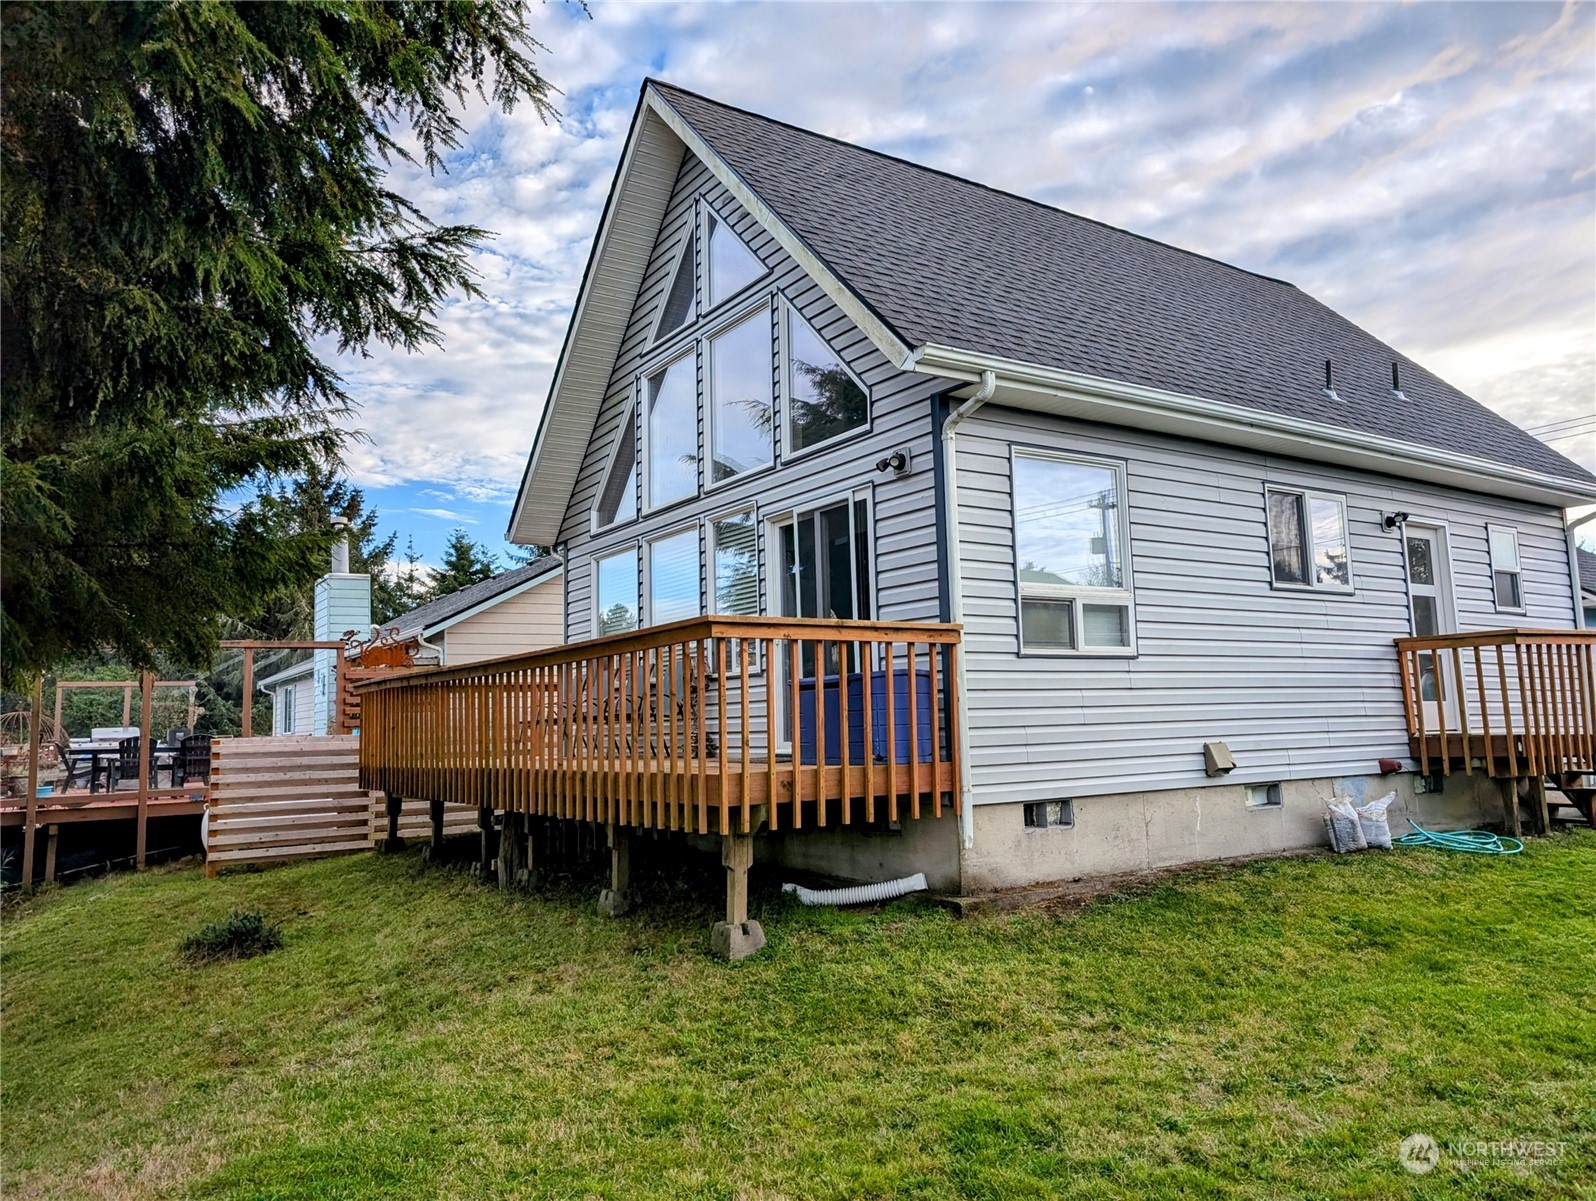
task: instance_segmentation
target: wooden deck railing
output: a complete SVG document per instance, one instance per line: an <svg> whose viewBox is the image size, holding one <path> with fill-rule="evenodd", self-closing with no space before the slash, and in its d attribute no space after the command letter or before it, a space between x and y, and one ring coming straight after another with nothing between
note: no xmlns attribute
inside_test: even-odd
<svg viewBox="0 0 1596 1201"><path fill-rule="evenodd" d="M961 632L953 625L710 616L457 668L427 668L361 683L361 786L409 798L466 803L535 815L709 834L747 833L763 818L771 829L920 817L959 804L955 673Z"/></svg>
<svg viewBox="0 0 1596 1201"><path fill-rule="evenodd" d="M1423 772L1430 775L1432 758L1443 774L1449 774L1456 760L1470 773L1477 758L1490 776L1547 776L1596 771L1596 631L1500 630L1396 640L1410 744Z"/></svg>

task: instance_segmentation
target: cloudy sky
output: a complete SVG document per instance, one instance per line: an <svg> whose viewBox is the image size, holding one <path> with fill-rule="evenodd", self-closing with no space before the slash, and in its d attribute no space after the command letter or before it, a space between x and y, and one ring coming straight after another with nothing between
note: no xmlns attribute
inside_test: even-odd
<svg viewBox="0 0 1596 1201"><path fill-rule="evenodd" d="M560 122L473 107L470 138L440 175L400 172L393 182L438 221L477 223L498 235L478 261L485 299L450 303L442 318L445 346L421 356L386 354L342 365L368 439L350 453L350 471L399 534L433 562L452 525L498 549L586 258L643 77L654 75L718 99L1000 187L1297 284L1588 467L1596 461L1596 7L1554 4L1264 5L613 4L592 0L589 13L559 2L533 8L545 74L563 91Z"/></svg>

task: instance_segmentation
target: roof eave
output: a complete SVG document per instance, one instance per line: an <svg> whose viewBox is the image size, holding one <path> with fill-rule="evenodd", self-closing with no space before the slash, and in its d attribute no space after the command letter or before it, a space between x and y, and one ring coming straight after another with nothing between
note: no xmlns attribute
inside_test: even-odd
<svg viewBox="0 0 1596 1201"><path fill-rule="evenodd" d="M1596 501L1596 482L1566 478L1430 447L1213 400L929 343L915 349L907 366L919 372L970 383L977 383L983 370L993 370L998 380L994 403L1135 428L1418 479L1476 492L1567 508Z"/></svg>

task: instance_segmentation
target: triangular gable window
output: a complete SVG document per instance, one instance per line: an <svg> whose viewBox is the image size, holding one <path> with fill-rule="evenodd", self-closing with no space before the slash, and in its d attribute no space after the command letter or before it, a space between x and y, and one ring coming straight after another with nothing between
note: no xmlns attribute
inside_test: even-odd
<svg viewBox="0 0 1596 1201"><path fill-rule="evenodd" d="M685 325L692 319L695 299L695 269L692 240L690 236L686 245L679 256L677 266L655 336L656 341L663 339Z"/></svg>
<svg viewBox="0 0 1596 1201"><path fill-rule="evenodd" d="M766 273L766 267L727 224L711 211L707 221L708 299L711 308L743 289Z"/></svg>
<svg viewBox="0 0 1596 1201"><path fill-rule="evenodd" d="M637 513L637 457L636 452L637 412L634 405L620 430L620 439L613 456L595 507L595 527L600 528L633 520Z"/></svg>

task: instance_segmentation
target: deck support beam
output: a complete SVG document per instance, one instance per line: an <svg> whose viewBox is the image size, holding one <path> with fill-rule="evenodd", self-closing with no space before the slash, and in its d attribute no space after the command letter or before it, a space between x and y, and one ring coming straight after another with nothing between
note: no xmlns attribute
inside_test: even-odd
<svg viewBox="0 0 1596 1201"><path fill-rule="evenodd" d="M1508 777L1500 781L1504 813L1504 828L1506 833L1516 838L1522 838L1522 826L1520 814L1519 794L1522 781L1518 778Z"/></svg>
<svg viewBox="0 0 1596 1201"><path fill-rule="evenodd" d="M531 821L525 813L506 811L502 820L497 866L500 889L528 889L532 884L531 861Z"/></svg>
<svg viewBox="0 0 1596 1201"><path fill-rule="evenodd" d="M430 829L429 841L423 852L423 866L437 866L443 862L444 824L445 804L438 800L429 800L428 806Z"/></svg>
<svg viewBox="0 0 1596 1201"><path fill-rule="evenodd" d="M46 828L47 837L44 879L47 884L55 882L59 834L60 828L58 824L49 824Z"/></svg>
<svg viewBox="0 0 1596 1201"><path fill-rule="evenodd" d="M611 860L610 887L603 890L598 903L599 912L609 917L620 917L632 908L631 877L632 827L613 823L607 823L606 828Z"/></svg>
<svg viewBox="0 0 1596 1201"><path fill-rule="evenodd" d="M711 953L734 962L751 956L765 945L765 937L759 922L748 919L748 874L754 859L754 842L752 834L729 834L722 837L722 859L727 875L726 920L714 924L711 934Z"/></svg>
<svg viewBox="0 0 1596 1201"><path fill-rule="evenodd" d="M392 854L404 851L406 841L399 835L399 824L402 811L403 799L399 794L388 792L385 796L386 835L378 844L377 851L383 854Z"/></svg>

